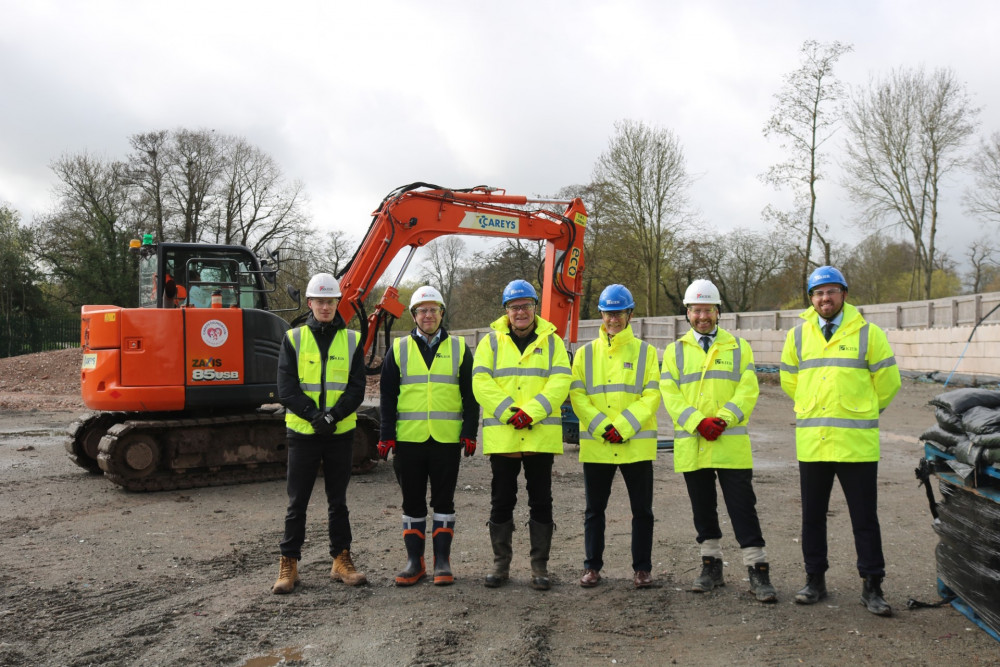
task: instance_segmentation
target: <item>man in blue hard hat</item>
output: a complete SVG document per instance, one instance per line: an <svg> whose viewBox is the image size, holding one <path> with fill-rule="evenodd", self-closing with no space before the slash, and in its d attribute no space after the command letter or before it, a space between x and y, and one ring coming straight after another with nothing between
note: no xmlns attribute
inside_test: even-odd
<svg viewBox="0 0 1000 667"><path fill-rule="evenodd" d="M504 288L501 302L506 313L491 324L492 332L479 342L473 360L473 391L483 410L483 453L489 456L492 472L489 530L494 554L494 570L484 579L487 587L497 587L507 581L512 554L513 513L517 500L517 479L523 467L530 511L529 529L532 587L537 590L549 590L550 584L547 567L554 528L551 489L551 472L555 454L563 454L561 407L569 391L571 369L563 340L556 335L556 327L536 314L538 296L533 286L525 280L514 280Z"/></svg>
<svg viewBox="0 0 1000 667"><path fill-rule="evenodd" d="M628 492L632 515L631 549L632 553L633 583L637 589L653 586L651 555L653 536L653 463L657 454L657 413L660 404L658 355L654 347L634 336L630 322L635 303L631 292L623 285L611 284L602 291L598 304L602 320L598 338L579 350L574 357L570 399L581 426L579 459L583 464L586 509L584 519L585 560L580 585L588 589L600 584L605 542L605 514L616 470L620 470Z"/></svg>
<svg viewBox="0 0 1000 667"><path fill-rule="evenodd" d="M877 478L879 457L879 414L889 405L901 386L900 373L885 334L879 327L866 321L856 308L845 302L849 286L841 271L831 266L819 266L808 278L807 287L812 306L799 316L805 321L788 332L782 354L780 370L781 387L795 401L797 458L799 462L802 509L802 548L807 579L805 587L796 594L796 603L813 604L826 597L825 573L829 566L827 558L827 514L834 477L838 478L849 509L857 555L857 568L863 583L861 602L871 613L888 617L893 613L881 590L885 569L877 510Z"/></svg>

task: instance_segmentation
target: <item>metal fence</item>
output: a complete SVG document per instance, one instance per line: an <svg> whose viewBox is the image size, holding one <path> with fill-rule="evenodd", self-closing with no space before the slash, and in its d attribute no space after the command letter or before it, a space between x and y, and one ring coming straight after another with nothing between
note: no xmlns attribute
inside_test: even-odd
<svg viewBox="0 0 1000 667"><path fill-rule="evenodd" d="M38 318L22 315L0 316L0 358L45 351L75 347L79 347L81 324L80 317Z"/></svg>

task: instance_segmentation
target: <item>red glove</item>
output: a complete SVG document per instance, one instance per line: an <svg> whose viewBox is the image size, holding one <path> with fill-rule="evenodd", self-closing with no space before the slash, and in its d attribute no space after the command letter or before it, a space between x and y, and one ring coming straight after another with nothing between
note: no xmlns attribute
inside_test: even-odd
<svg viewBox="0 0 1000 667"><path fill-rule="evenodd" d="M604 433L602 437L607 441L616 444L621 444L624 440L620 433L613 425L608 425L605 429Z"/></svg>
<svg viewBox="0 0 1000 667"><path fill-rule="evenodd" d="M467 457L473 456L476 450L477 446L477 440L470 438L461 438L461 444L464 449L464 455Z"/></svg>
<svg viewBox="0 0 1000 667"><path fill-rule="evenodd" d="M507 423L513 425L515 429L519 430L529 426L533 421L532 417L520 409L516 409L515 414L509 419ZM515 410L513 407L511 410Z"/></svg>
<svg viewBox="0 0 1000 667"><path fill-rule="evenodd" d="M720 436L725 428L725 422L717 418L705 418L698 424L697 429L698 433L708 441L714 441Z"/></svg>
<svg viewBox="0 0 1000 667"><path fill-rule="evenodd" d="M377 447L379 457L383 460L387 460L390 451L394 451L396 440L379 440Z"/></svg>

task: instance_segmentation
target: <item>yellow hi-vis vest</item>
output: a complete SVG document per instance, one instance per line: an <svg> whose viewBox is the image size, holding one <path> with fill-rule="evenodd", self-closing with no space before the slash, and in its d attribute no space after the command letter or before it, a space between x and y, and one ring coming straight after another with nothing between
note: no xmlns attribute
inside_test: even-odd
<svg viewBox="0 0 1000 667"><path fill-rule="evenodd" d="M396 436L398 440L410 442L424 442L431 438L442 443L459 443L462 424L462 398L459 386L459 370L465 351L465 340L460 336L449 336L439 344L430 368L426 364L417 342L411 335L393 340L393 351L400 373L400 385L397 406L397 421Z"/></svg>
<svg viewBox="0 0 1000 667"><path fill-rule="evenodd" d="M522 354L510 336L508 320L505 314L490 325L495 330L479 342L474 356L472 385L475 397L483 408L483 451L484 455L526 452L563 454L561 406L568 394L571 370L563 341L555 335L556 329L553 324L537 316L535 330L537 337ZM519 408L533 418L530 428L516 429L506 422L515 414L511 407Z"/></svg>
<svg viewBox="0 0 1000 667"><path fill-rule="evenodd" d="M889 404L901 386L900 372L885 334L877 325L866 322L860 312L851 304L844 304L842 323L827 342L819 325L819 314L811 307L799 316L806 321L788 332L782 353L780 375L782 389L793 399L796 416L796 445L798 461L807 462L870 462L880 460L879 415Z"/></svg>
<svg viewBox="0 0 1000 667"><path fill-rule="evenodd" d="M674 419L674 470L679 473L709 468L742 469L752 468L752 450L747 426L759 396L759 389L751 346L747 341L719 328L714 343L706 353L698 342L693 328L664 350L660 389L667 410ZM698 433L697 426L704 418L722 418L729 425L716 441L708 441Z"/></svg>
<svg viewBox="0 0 1000 667"><path fill-rule="evenodd" d="M353 358L361 337L357 331L342 329L337 331L331 343L325 362L321 357L319 348L311 329L305 325L289 330L288 335L296 355L300 389L314 401L319 409L329 411L336 403L347 387L349 374ZM310 423L286 409L285 417L286 427L299 433L314 434L314 430ZM335 433L340 434L355 429L357 414L353 412L336 423ZM325 400L323 406L318 403L325 389Z"/></svg>
<svg viewBox="0 0 1000 667"><path fill-rule="evenodd" d="M653 346L635 337L630 325L609 340L603 324L597 339L578 350L573 360L570 396L574 411L580 422L580 440L579 461L587 463L623 464L656 459L657 450L657 413L660 404L658 355ZM625 441L619 444L610 443L602 438L607 425L613 425Z"/></svg>

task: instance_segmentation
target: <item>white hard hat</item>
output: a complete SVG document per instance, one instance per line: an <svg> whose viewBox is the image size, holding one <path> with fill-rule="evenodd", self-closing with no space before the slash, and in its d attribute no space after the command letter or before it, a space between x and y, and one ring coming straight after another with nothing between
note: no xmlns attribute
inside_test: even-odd
<svg viewBox="0 0 1000 667"><path fill-rule="evenodd" d="M689 306L693 304L708 304L721 305L721 300L720 293L718 289L711 281L703 279L699 279L692 282L686 290L683 301L685 306Z"/></svg>
<svg viewBox="0 0 1000 667"><path fill-rule="evenodd" d="M318 273L311 278L307 286L306 293L306 298L339 298L342 296L340 287L338 282L334 276L328 273Z"/></svg>
<svg viewBox="0 0 1000 667"><path fill-rule="evenodd" d="M428 284L417 289L413 294L410 301L410 309L412 313L414 307L421 303L428 302L437 302L442 308L446 307L441 293L436 289Z"/></svg>

